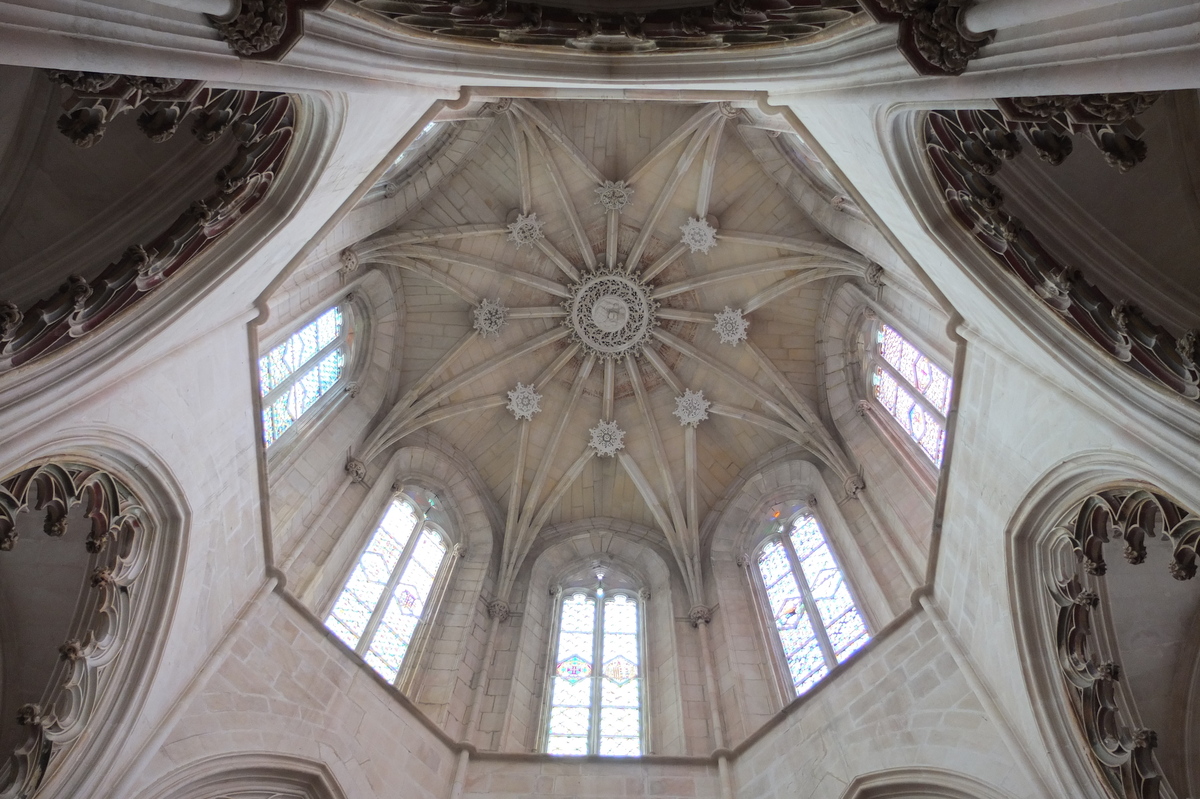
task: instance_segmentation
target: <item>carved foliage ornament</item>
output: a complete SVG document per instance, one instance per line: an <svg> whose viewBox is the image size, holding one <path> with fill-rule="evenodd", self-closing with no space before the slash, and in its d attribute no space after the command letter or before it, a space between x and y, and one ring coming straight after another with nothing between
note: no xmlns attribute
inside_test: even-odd
<svg viewBox="0 0 1200 799"><path fill-rule="evenodd" d="M899 22L898 48L917 72L924 75L958 75L964 72L970 62L993 37L993 33L975 34L968 31L963 23L963 15L972 0L860 0L862 6L878 22Z"/></svg>
<svg viewBox="0 0 1200 799"><path fill-rule="evenodd" d="M238 56L251 59L278 61L284 57L303 35L303 9L322 10L330 5L332 0L235 0L235 6L230 15L223 17L206 15L221 37Z"/></svg>
<svg viewBox="0 0 1200 799"><path fill-rule="evenodd" d="M587 353L606 359L621 357L628 352L639 356L658 324L657 313L660 304L651 297L650 289L641 279L639 273L628 273L619 267L614 270L603 268L595 270L583 276L580 281L568 287L572 296L562 304L567 313L563 323L572 331L572 339L580 344Z"/></svg>
<svg viewBox="0 0 1200 799"><path fill-rule="evenodd" d="M55 295L23 309L0 299L0 373L58 349L94 330L156 288L209 247L261 201L267 193L291 146L295 108L287 95L211 88L189 81L177 82L168 96L147 91L156 79L88 73L52 73L53 78L76 89L59 124L65 133L84 146L97 142L112 115L140 109L139 127L157 141L170 136L186 118L192 120L192 132L203 141L212 141L230 129L241 143L231 161L215 173L216 190L191 204L163 233L149 242L129 247L123 256L90 279L73 274Z"/></svg>
<svg viewBox="0 0 1200 799"><path fill-rule="evenodd" d="M25 799L35 794L54 762L62 762L68 750L80 739L92 717L107 697L113 674L113 662L127 642L135 617L146 602L137 581L146 572L150 546L154 543L148 514L128 488L104 471L82 464L49 464L28 468L0 482L0 558L19 545L15 518L28 511L45 512L44 533L57 538L65 532L69 509L81 503L91 526L83 543L91 557L90 588L59 651L59 663L47 682L50 688L37 702L21 706L17 721L26 728L26 737L0 770L0 796L10 799Z"/></svg>
<svg viewBox="0 0 1200 799"><path fill-rule="evenodd" d="M589 429L590 437L589 446L595 450L597 455L604 457L612 457L620 450L624 448L624 442L625 432L619 428L615 421L600 421L597 426Z"/></svg>
<svg viewBox="0 0 1200 799"><path fill-rule="evenodd" d="M513 414L515 419L520 420L532 421L533 416L541 411L541 401L544 397L537 392L534 385L526 385L519 382L515 388L507 392L509 401L506 407Z"/></svg>
<svg viewBox="0 0 1200 799"><path fill-rule="evenodd" d="M562 5L508 2L504 0L451 0L356 0L361 5L386 16L405 27L417 28L441 37L510 46L556 47L571 50L614 54L770 45L802 40L854 15L860 8L851 0L722 0L687 8L645 6L636 13L601 10L583 12L567 3Z"/></svg>
<svg viewBox="0 0 1200 799"><path fill-rule="evenodd" d="M1075 572L1048 576L1047 587L1058 609L1055 623L1059 664L1063 671L1064 686L1077 721L1086 738L1089 755L1117 796L1133 799L1158 799L1160 776L1152 755L1158 739L1153 730L1128 728L1119 706L1117 685L1121 672L1118 665L1100 652L1101 646L1093 634L1093 615L1105 612L1092 585L1107 572L1103 549L1113 537L1125 540L1124 557L1131 564L1143 564L1146 555L1145 538L1163 537L1171 546L1170 574L1178 580L1192 579L1196 571L1197 547L1200 543L1200 516L1143 487L1132 487L1105 491L1089 496L1053 532L1075 552Z"/></svg>
<svg viewBox="0 0 1200 799"><path fill-rule="evenodd" d="M497 338L507 321L508 308L499 301L493 301L485 298L473 311L473 327L483 338Z"/></svg>
<svg viewBox="0 0 1200 799"><path fill-rule="evenodd" d="M1200 377L1195 358L1195 335L1191 332L1177 340L1167 331L1151 322L1135 306L1110 300L1077 271L1056 260L1018 218L1005 211L1002 191L986 177L996 172L1004 160L1015 157L1022 149L1014 125L995 112L979 111L937 112L930 112L925 123L926 151L932 172L953 215L1014 275L1038 295L1062 320L1139 373L1192 400L1200 399Z"/></svg>

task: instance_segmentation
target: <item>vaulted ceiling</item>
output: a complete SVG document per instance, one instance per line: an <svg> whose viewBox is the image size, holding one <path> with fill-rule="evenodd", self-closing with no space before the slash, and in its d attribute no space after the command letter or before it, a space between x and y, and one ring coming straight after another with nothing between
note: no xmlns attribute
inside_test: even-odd
<svg viewBox="0 0 1200 799"><path fill-rule="evenodd" d="M452 443L475 465L506 515L500 594L505 596L538 532L550 525L593 517L621 518L663 531L690 591L699 588L700 527L741 471L782 444L800 445L825 466L838 485L856 470L819 413L815 363L822 295L830 278L865 278L871 262L823 233L755 157L743 136L754 120L729 104L516 101L495 114L483 139L456 173L411 173L406 180L433 185L416 210L355 247L359 259L400 268L405 312L400 400L366 437L364 461L425 427Z"/></svg>

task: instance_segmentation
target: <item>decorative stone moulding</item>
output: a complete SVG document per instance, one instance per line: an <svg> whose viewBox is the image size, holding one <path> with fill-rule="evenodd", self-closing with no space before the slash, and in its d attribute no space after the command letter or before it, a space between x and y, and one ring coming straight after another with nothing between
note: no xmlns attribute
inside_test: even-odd
<svg viewBox="0 0 1200 799"><path fill-rule="evenodd" d="M59 349L96 329L157 288L216 241L259 204L269 190L291 147L295 117L294 103L287 95L206 87L194 82L140 77L53 72L53 79L74 89L67 112L59 120L60 131L82 146L91 146L103 135L104 127L115 115L140 109L137 125L157 142L167 139L187 118L192 120L192 131L202 142L211 142L230 129L241 143L232 159L216 173L217 190L193 202L162 234L146 243L131 245L120 259L108 265L94 279L72 274L55 295L23 309L0 299L0 374Z"/></svg>
<svg viewBox="0 0 1200 799"><path fill-rule="evenodd" d="M727 306L722 311L715 314L715 325L713 329L718 335L722 344L734 346L747 339L749 323L740 309L735 310Z"/></svg>
<svg viewBox="0 0 1200 799"><path fill-rule="evenodd" d="M691 253L701 252L707 255L716 245L716 230L705 220L691 217L680 228L682 234L681 243L688 247Z"/></svg>
<svg viewBox="0 0 1200 799"><path fill-rule="evenodd" d="M1087 753L1116 796L1128 799L1158 799L1161 778L1152 753L1158 744L1156 732L1146 729L1131 729L1119 705L1116 683L1122 675L1119 665L1104 653L1094 631L1105 625L1092 619L1108 609L1100 603L1099 581L1106 572L1104 548L1114 538L1124 540L1124 557L1130 564L1143 564L1146 555L1145 538L1162 536L1173 545L1169 571L1175 579L1190 580L1196 573L1197 548L1200 543L1200 515L1179 506L1149 488L1134 486L1103 491L1090 496L1062 519L1050 539L1064 541L1075 555L1067 572L1046 575L1046 586L1057 609L1057 618L1045 621L1056 631L1057 661L1061 669L1070 708L1084 737Z"/></svg>
<svg viewBox="0 0 1200 799"><path fill-rule="evenodd" d="M514 416L518 420L532 421L533 416L541 411L541 401L544 397L536 391L534 385L526 385L519 382L514 389L507 392L509 401L506 407Z"/></svg>
<svg viewBox="0 0 1200 799"><path fill-rule="evenodd" d="M507 321L508 308L498 301L494 301L484 298L479 305L473 311L473 327L483 338L497 338Z"/></svg>
<svg viewBox="0 0 1200 799"><path fill-rule="evenodd" d="M620 450L624 448L624 440L625 432L619 428L615 421L600 421L597 426L589 429L590 437L589 445L600 457L612 457Z"/></svg>
<svg viewBox="0 0 1200 799"><path fill-rule="evenodd" d="M969 32L963 22L963 15L972 0L860 0L861 5L876 21L886 23L899 23L898 48L917 72L923 75L959 75L965 71L971 59L977 56L981 48L993 39L994 33L976 34Z"/></svg>
<svg viewBox="0 0 1200 799"><path fill-rule="evenodd" d="M708 409L711 404L708 400L704 398L702 390L694 391L685 388L684 394L675 398L676 408L673 413L680 421L681 426L694 428L702 421L708 419Z"/></svg>
<svg viewBox="0 0 1200 799"><path fill-rule="evenodd" d="M470 0L356 0L359 4L385 16L405 27L422 30L445 38L513 45L618 54L756 46L802 41L860 12L855 0L719 0L715 3L685 8L655 8L653 3L618 3L603 11L582 11L565 3L561 5Z"/></svg>
<svg viewBox="0 0 1200 799"><path fill-rule="evenodd" d="M71 508L82 503L90 528L83 544L90 556L90 589L76 609L71 629L59 649L60 661L52 674L47 674L47 692L19 708L16 720L26 729L25 739L0 768L0 798L25 799L34 795L56 767L69 759L76 745L86 745L94 736L85 735L93 718L106 709L106 703L114 698L115 662L144 622L142 612L149 600L146 590L153 559L150 551L156 541L150 516L128 487L106 472L81 464L51 463L26 469L0 482L0 557L20 546L15 518L28 511L45 512L44 533L57 538L67 532L66 518Z"/></svg>
<svg viewBox="0 0 1200 799"><path fill-rule="evenodd" d="M1086 280L1081 272L1056 260L1022 221L1005 210L1002 191L986 177L995 173L1004 161L1015 157L1021 150L1017 129L1039 148L1052 146L1037 131L1017 126L993 111L933 111L927 116L925 124L925 146L930 169L954 217L1012 274L1036 294L1060 319L1136 371L1190 400L1200 400L1200 377L1196 331L1190 331L1176 340L1169 332L1148 320L1139 309L1125 302L1114 302ZM1061 146L1048 152L1062 152Z"/></svg>
<svg viewBox="0 0 1200 799"><path fill-rule="evenodd" d="M538 241L544 238L542 230L544 223L538 220L536 212L527 214L519 214L514 222L507 225L509 233L507 238L519 248L526 246L535 246Z"/></svg>
<svg viewBox="0 0 1200 799"><path fill-rule="evenodd" d="M603 268L587 273L577 282L568 287L571 297L562 303L567 315L563 323L572 331L572 339L580 344L587 353L606 359L622 357L626 352L639 356L658 324L657 313L660 304L651 297L651 288L642 281L638 273L629 273L619 267L612 270Z"/></svg>
<svg viewBox="0 0 1200 799"><path fill-rule="evenodd" d="M597 202L608 211L620 212L631 202L634 191L624 180L618 181L607 180L594 190L598 196Z"/></svg>
<svg viewBox="0 0 1200 799"><path fill-rule="evenodd" d="M328 7L333 0L234 0L234 10L227 16L206 15L217 32L235 54L242 58L273 61L281 60L303 36L303 10L321 11Z"/></svg>

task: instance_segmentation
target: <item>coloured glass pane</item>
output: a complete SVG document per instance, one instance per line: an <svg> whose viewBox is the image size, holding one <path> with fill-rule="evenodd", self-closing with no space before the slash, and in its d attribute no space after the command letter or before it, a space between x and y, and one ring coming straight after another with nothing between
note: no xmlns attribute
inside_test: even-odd
<svg viewBox="0 0 1200 799"><path fill-rule="evenodd" d="M297 379L263 411L264 442L269 445L281 435L331 387L339 380L344 367L344 350L340 347L333 350Z"/></svg>
<svg viewBox="0 0 1200 799"><path fill-rule="evenodd" d="M260 358L259 364L261 393L265 395L278 386L291 375L303 367L341 334L343 322L341 308L335 307L328 310L312 322L305 326Z"/></svg>
<svg viewBox="0 0 1200 799"><path fill-rule="evenodd" d="M944 451L945 431L941 421L926 411L913 398L910 392L881 367L877 367L874 379L874 390L876 398L937 466L941 466Z"/></svg>
<svg viewBox="0 0 1200 799"><path fill-rule="evenodd" d="M776 538L765 546L759 556L758 565L766 587L767 596L786 662L797 693L801 695L827 672L826 662L810 620L799 584L792 570L784 543Z"/></svg>
<svg viewBox="0 0 1200 799"><path fill-rule="evenodd" d="M833 558L831 551L815 516L805 512L793 522L790 536L811 594L832 647L835 659L840 662L863 646L870 639L865 622L855 605L843 575Z"/></svg>
<svg viewBox="0 0 1200 799"><path fill-rule="evenodd" d="M577 593L564 599L560 616L559 637L551 690L551 703L546 750L549 754L570 755L583 755L588 753L593 685L592 671L596 621L596 600L582 593Z"/></svg>
<svg viewBox="0 0 1200 799"><path fill-rule="evenodd" d="M949 410L952 381L946 373L936 366L915 347L890 326L881 325L878 336L880 354L909 384L923 395L944 417Z"/></svg>
<svg viewBox="0 0 1200 799"><path fill-rule="evenodd" d="M604 604L602 644L602 681L600 705L599 754L613 756L637 756L641 754L640 659L638 632L638 606L636 601L622 593L607 599Z"/></svg>
<svg viewBox="0 0 1200 799"><path fill-rule="evenodd" d="M410 503L400 500L392 502L351 574L325 622L326 626L350 647L357 646L379 601L383 594L417 522L416 512Z"/></svg>
<svg viewBox="0 0 1200 799"><path fill-rule="evenodd" d="M446 548L441 536L433 530L426 529L420 535L399 580L364 658L374 668L389 681L395 680L410 643L423 614Z"/></svg>

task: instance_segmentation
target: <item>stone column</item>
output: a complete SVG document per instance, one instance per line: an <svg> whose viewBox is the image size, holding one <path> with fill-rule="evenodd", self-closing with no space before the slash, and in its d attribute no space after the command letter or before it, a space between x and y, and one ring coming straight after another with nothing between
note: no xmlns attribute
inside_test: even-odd
<svg viewBox="0 0 1200 799"><path fill-rule="evenodd" d="M719 695L715 678L715 668L711 651L708 626L712 618L711 609L703 605L696 605L689 611L689 618L693 627L699 631L706 690L710 712L720 783L720 794L723 799L734 799L732 784L728 764L728 755L719 705Z"/></svg>

